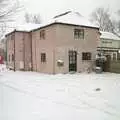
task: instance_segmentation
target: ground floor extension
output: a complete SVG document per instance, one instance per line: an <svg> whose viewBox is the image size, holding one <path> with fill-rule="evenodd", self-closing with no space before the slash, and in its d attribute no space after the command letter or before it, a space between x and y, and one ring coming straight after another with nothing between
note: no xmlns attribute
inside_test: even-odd
<svg viewBox="0 0 120 120"><path fill-rule="evenodd" d="M36 51L36 54L33 54L36 56L33 56L33 71L35 71L43 73L49 73L53 74L60 73L77 72L89 71L93 69L95 66L95 61L96 51L94 51L90 49L86 50L78 48L70 47L57 47L57 48L49 50L45 49L40 49L40 51Z"/></svg>

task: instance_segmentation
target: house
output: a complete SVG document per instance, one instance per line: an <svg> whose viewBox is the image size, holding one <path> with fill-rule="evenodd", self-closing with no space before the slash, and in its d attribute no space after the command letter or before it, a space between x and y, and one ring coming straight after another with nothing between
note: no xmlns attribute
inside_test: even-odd
<svg viewBox="0 0 120 120"><path fill-rule="evenodd" d="M0 58L4 58L2 59L5 60L5 45L4 40L5 42L5 37L2 37L0 41Z"/></svg>
<svg viewBox="0 0 120 120"><path fill-rule="evenodd" d="M17 31L14 31L11 35L11 32L9 35L7 44L8 52L8 59L10 54L15 56L14 57L12 67L13 65L17 71L20 67L22 62L23 66L23 69L28 70L24 67L29 65L27 64L30 64L32 70L35 71L43 73L67 73L72 71L79 72L85 71L93 68L99 39L100 38L99 27L92 24L92 23L77 12L68 11L68 12L55 16L52 20L47 23L41 24L40 27L33 29L27 33L22 31L21 34L19 30L19 36ZM14 32L15 45L10 47L9 49L11 42L12 44L12 40L9 39L13 37L11 36ZM23 44L20 48L20 41L23 41L23 38L24 38L26 42L25 43L27 44ZM26 40L23 36L23 33L29 36L30 37L26 37ZM27 49L28 49L25 56L25 54L26 48ZM11 49L16 48L10 52L11 47ZM10 64L9 59L8 60L8 64ZM29 47L27 48L26 47L27 45ZM25 59L29 59L28 61ZM27 65L25 65L26 62ZM25 46L24 48L23 45Z"/></svg>
<svg viewBox="0 0 120 120"><path fill-rule="evenodd" d="M4 46L1 42L0 45L0 56L4 56Z"/></svg>
<svg viewBox="0 0 120 120"><path fill-rule="evenodd" d="M112 61L113 60L119 60L120 58L120 37L119 37L115 34L114 33L106 32L101 31L100 33L101 33L100 39L98 47L98 51L102 52L104 55L109 55Z"/></svg>
<svg viewBox="0 0 120 120"><path fill-rule="evenodd" d="M32 58L31 53L32 48L31 37L32 39L30 31L34 28L38 27L39 26L41 25L29 24L25 24L27 25L23 25L17 26L15 30L13 30L7 34L6 35L6 43L7 59L7 64L11 69L18 70L23 70L27 71L32 70L31 65Z"/></svg>

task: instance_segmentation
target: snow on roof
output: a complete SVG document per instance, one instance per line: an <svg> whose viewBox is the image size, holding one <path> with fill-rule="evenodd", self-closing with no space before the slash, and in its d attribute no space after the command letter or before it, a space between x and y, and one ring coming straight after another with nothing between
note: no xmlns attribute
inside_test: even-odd
<svg viewBox="0 0 120 120"><path fill-rule="evenodd" d="M100 28L94 24L88 20L88 19L84 17L78 12L69 11L67 12L66 12L56 16L48 21L42 24L41 25L39 28L44 27L51 24L58 23L68 24L72 25L85 26L87 27Z"/></svg>
<svg viewBox="0 0 120 120"><path fill-rule="evenodd" d="M16 31L24 31L29 32L34 29L38 28L42 25L40 24L26 23L28 24L19 25L15 27Z"/></svg>
<svg viewBox="0 0 120 120"><path fill-rule="evenodd" d="M84 26L88 27L99 28L99 27L94 24L88 20L88 19L84 17L78 12L77 12L70 11L66 12L56 16L48 21L41 24L40 23L41 26L35 29L32 30L41 29L39 28L43 27L56 23L60 23L73 25Z"/></svg>
<svg viewBox="0 0 120 120"><path fill-rule="evenodd" d="M6 34L6 35L10 33L11 33L16 30L17 31L29 32L34 29L40 28L41 26L41 24L35 24L31 23L28 23L24 24L20 24L16 26L15 26L7 31Z"/></svg>
<svg viewBox="0 0 120 120"><path fill-rule="evenodd" d="M100 38L113 40L120 40L120 36L119 38L118 36L114 34L109 32L104 32L102 31L100 32L101 34Z"/></svg>
<svg viewBox="0 0 120 120"><path fill-rule="evenodd" d="M120 38L120 33L118 33L117 34Z"/></svg>
<svg viewBox="0 0 120 120"><path fill-rule="evenodd" d="M39 29L46 26L56 23L70 24L73 25L85 26L88 27L99 28L99 27L95 25L86 18L81 15L80 13L76 12L69 11L67 12L66 12L62 14L56 16L48 21L41 24L35 24L29 23L21 25L16 26L15 28L11 30L11 32L8 32L8 34L12 32L15 30L18 31L22 31L29 32L33 30Z"/></svg>
<svg viewBox="0 0 120 120"><path fill-rule="evenodd" d="M67 11L69 12L64 13L54 17L52 20L52 21L58 23L56 22L61 23L76 25L84 26L89 27L99 28L99 27L95 25L86 18L82 16L79 12Z"/></svg>

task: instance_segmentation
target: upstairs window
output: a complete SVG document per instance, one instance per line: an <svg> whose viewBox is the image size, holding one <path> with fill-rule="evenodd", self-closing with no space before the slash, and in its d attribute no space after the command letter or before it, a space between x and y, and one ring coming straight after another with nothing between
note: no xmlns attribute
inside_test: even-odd
<svg viewBox="0 0 120 120"><path fill-rule="evenodd" d="M84 29L74 29L74 38L77 39L84 39Z"/></svg>
<svg viewBox="0 0 120 120"><path fill-rule="evenodd" d="M45 39L45 30L41 30L40 33L40 39Z"/></svg>
<svg viewBox="0 0 120 120"><path fill-rule="evenodd" d="M46 53L41 53L41 62L46 62Z"/></svg>
<svg viewBox="0 0 120 120"><path fill-rule="evenodd" d="M82 60L91 60L91 53L89 52L83 52L82 55Z"/></svg>

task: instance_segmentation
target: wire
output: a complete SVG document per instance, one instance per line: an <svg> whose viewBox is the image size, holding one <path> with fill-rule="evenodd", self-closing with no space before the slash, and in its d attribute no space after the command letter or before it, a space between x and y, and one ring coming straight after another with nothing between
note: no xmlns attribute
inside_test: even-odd
<svg viewBox="0 0 120 120"><path fill-rule="evenodd" d="M17 27L8 26L4 26L0 25L0 27L9 28L15 28Z"/></svg>

